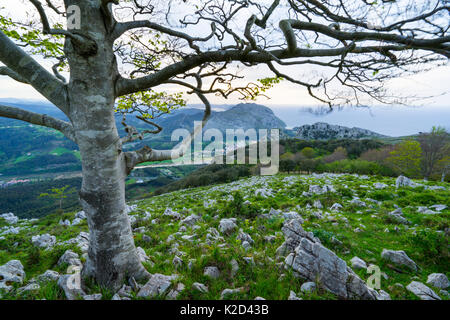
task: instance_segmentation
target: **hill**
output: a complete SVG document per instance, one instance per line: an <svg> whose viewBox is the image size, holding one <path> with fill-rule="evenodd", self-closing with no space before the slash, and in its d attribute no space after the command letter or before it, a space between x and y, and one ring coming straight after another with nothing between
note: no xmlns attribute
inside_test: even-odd
<svg viewBox="0 0 450 320"><path fill-rule="evenodd" d="M364 129L355 127L351 128L346 127L337 125L333 125L321 122L316 123L311 125L303 125L303 126L292 129L297 132L296 137L300 139L309 140L321 140L344 139L352 139L375 138L383 138L387 136Z"/></svg>
<svg viewBox="0 0 450 320"><path fill-rule="evenodd" d="M302 298L307 299L448 299L448 229L450 198L449 183L400 180L370 176L328 174L314 175L283 175L245 178L231 183L179 191L130 203L128 209L136 244L145 267L155 278L147 283L139 283L133 288L125 285L119 293L111 292L88 282L84 290L70 289L65 283L70 264L82 265L85 261L88 239L86 220L82 212L51 215L41 219L19 220L10 213L0 218L0 283L2 299L124 299L254 299L258 297L277 300ZM380 269L380 288L375 290L369 288L371 273L366 270L370 264ZM161 290L153 290L156 278L163 282L156 282ZM17 277L7 277L14 270Z"/></svg>
<svg viewBox="0 0 450 320"><path fill-rule="evenodd" d="M80 157L77 146L57 131L47 128L32 125L16 120L0 118L0 160L2 164L0 168L0 180L2 180L1 175L6 176L21 177L30 175L35 176L53 177L55 172L59 174L79 171L81 167ZM225 129L252 128L258 129L271 128L284 128L285 124L267 107L254 104L240 104L230 108L219 108L226 111L213 111L209 122L206 128L216 128L225 133ZM195 108L182 108L160 118L156 122L164 128L159 135L147 135L144 140L126 146L125 150L142 147L146 143L157 149L167 149L173 147L177 142L171 142L171 135L174 130L181 128L192 130L195 121L200 121L203 117L203 110ZM35 112L48 114L54 117L66 120L65 115L49 103L22 100L0 99L1 102ZM149 125L130 115L127 119L127 123L140 129L149 129ZM117 115L116 120L120 136L126 135L123 129L121 116Z"/></svg>

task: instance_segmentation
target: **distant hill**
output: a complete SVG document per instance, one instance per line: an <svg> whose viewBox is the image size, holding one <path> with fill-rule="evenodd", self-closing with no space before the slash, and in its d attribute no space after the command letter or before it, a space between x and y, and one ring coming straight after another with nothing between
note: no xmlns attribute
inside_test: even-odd
<svg viewBox="0 0 450 320"><path fill-rule="evenodd" d="M275 115L271 109L262 105L254 104L239 104L224 111L212 111L208 122L204 129L206 130L212 128L217 129L225 133L226 129L242 129L246 130L251 128L258 129L270 129L275 128L284 129L287 125ZM161 118L156 121L163 129L162 135L169 135L175 130L181 128L191 130L193 129L194 121L201 121L205 112L201 109L193 108L183 108Z"/></svg>
<svg viewBox="0 0 450 320"><path fill-rule="evenodd" d="M346 126L333 125L321 122L316 123L311 125L303 125L303 126L292 129L297 133L296 138L307 140L320 140L343 139L352 139L375 138L383 138L387 137L387 136L365 129L355 127L351 128L345 127Z"/></svg>
<svg viewBox="0 0 450 320"><path fill-rule="evenodd" d="M256 104L239 104L226 111L220 112L216 112L212 115L205 128L205 129L214 128L223 131L226 129L237 129L241 128L245 130L252 128L257 129L275 129L273 128L284 129L287 125L277 117L271 109L265 106Z"/></svg>

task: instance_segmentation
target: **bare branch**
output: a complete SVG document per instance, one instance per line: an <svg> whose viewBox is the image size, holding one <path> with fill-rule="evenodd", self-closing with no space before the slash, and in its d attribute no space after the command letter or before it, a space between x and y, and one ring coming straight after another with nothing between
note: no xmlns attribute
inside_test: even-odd
<svg viewBox="0 0 450 320"><path fill-rule="evenodd" d="M5 64L8 69L19 76L18 79L31 85L46 98L60 109L67 114L67 95L65 86L56 78L8 38L4 33L0 31L0 61Z"/></svg>
<svg viewBox="0 0 450 320"><path fill-rule="evenodd" d="M3 66L1 67L0 68L0 75L3 75L8 76L13 79L19 82L21 82L27 84L28 84L28 81L26 79L15 72L7 67Z"/></svg>
<svg viewBox="0 0 450 320"><path fill-rule="evenodd" d="M75 33L67 30L61 29L51 29L48 18L42 5L39 0L29 0L36 8L40 16L43 27L43 34L56 35L61 35L65 36L69 38L73 41L75 45L75 49L79 51L82 54L88 56L94 54L97 50L97 45L95 41L90 37L79 33Z"/></svg>
<svg viewBox="0 0 450 320"><path fill-rule="evenodd" d="M357 94L361 93L380 101L384 81L403 74L413 74L414 65L435 67L443 64L450 56L450 38L448 31L450 27L446 21L450 7L441 1L385 1L381 3L362 1L359 5L351 0L287 0L287 4L281 5L281 1L223 0L206 0L198 3L186 3L187 13L176 27L169 20L170 9L164 10L158 20L158 6L155 2L144 4L133 1L135 8L123 7L134 11L133 19L140 15L145 16L145 20L120 23L115 31L117 36L128 30L136 28L152 28L165 36L163 48L149 46L137 39L138 47L130 43L122 53L125 63L138 67L128 74L131 79L120 77L116 83L116 92L118 96L152 88L164 83L176 83L192 70L208 63L226 63L237 62L247 66L266 64L278 76L305 87L311 95L320 101L328 104L336 100L327 88L336 84L346 90L350 89L350 94L359 103ZM283 66L307 64L316 66L320 70L336 69L330 77L324 76L316 80L300 81L277 69L273 63ZM205 26L214 23L215 31L208 38L198 38L177 30L182 28ZM272 21L276 9L282 9L287 17L279 22L278 27ZM180 39L187 41L193 50L186 50L180 43ZM229 91L215 89L214 92L226 98ZM125 53L135 52L134 58L127 59ZM244 13L249 15L247 23L243 23ZM202 89L202 93L213 93L212 89ZM164 20L170 27L159 24L160 19ZM315 91L322 91L323 97L319 97ZM347 98L343 98L344 104L351 101ZM204 41L202 48L196 41ZM408 64L408 59L416 63ZM139 35L145 35L143 30Z"/></svg>
<svg viewBox="0 0 450 320"><path fill-rule="evenodd" d="M0 105L0 116L13 119L24 121L29 123L54 129L62 133L69 139L75 142L76 140L73 129L72 125L69 123L49 116L44 114L40 114L32 112L15 107L11 107L3 105Z"/></svg>
<svg viewBox="0 0 450 320"><path fill-rule="evenodd" d="M208 36L204 37L193 37L185 33L177 31L155 23L145 20L141 21L132 21L124 23L118 23L113 31L112 38L116 39L120 36L127 31L134 29L143 28L147 28L158 31L167 35L186 40L191 48L197 52L201 52L199 48L194 42L205 42L209 40L215 35L216 27L214 23L211 24L211 32Z"/></svg>
<svg viewBox="0 0 450 320"><path fill-rule="evenodd" d="M151 161L155 161L174 160L185 155L187 148L191 145L192 141L198 134L202 134L203 127L205 126L211 114L211 105L209 101L202 92L202 81L199 73L193 75L197 81L197 88L187 83L181 82L177 83L193 90L192 93L194 93L198 96L205 106L205 110L201 125L194 128L189 137L170 150L154 150L147 146L144 147L136 151L128 152L125 154L127 166L127 170L130 172L138 164Z"/></svg>
<svg viewBox="0 0 450 320"><path fill-rule="evenodd" d="M279 59L285 59L303 57L320 57L339 56L348 51L354 46L350 47L344 47L333 49L302 49L298 48L292 52L288 52L285 50L275 50L268 52L253 52L247 53L241 50L222 50L206 52L199 55L188 57L182 61L178 62L166 67L159 71L147 76L135 79L128 79L121 77L116 83L116 94L119 96L135 92L142 91L160 84L179 74L186 72L207 62L223 62L236 61L254 63L265 63Z"/></svg>

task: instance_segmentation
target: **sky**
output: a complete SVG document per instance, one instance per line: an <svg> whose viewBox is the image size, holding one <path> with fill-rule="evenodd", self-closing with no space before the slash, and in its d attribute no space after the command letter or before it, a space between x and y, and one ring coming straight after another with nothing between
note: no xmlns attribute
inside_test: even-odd
<svg viewBox="0 0 450 320"><path fill-rule="evenodd" d="M413 104L419 107L384 107L375 105L370 109L356 109L348 108L342 111L319 117L302 111L301 107L317 105L317 101L310 97L303 87L284 81L274 87L266 93L271 98L259 97L256 102L273 108L276 114L290 127L321 121L341 125L362 127L382 133L392 135L403 135L415 133L419 131L427 131L434 125L441 125L450 129L450 70L450 66L446 65L427 72L392 80L387 83L386 87L397 95L404 97L420 96L429 98L419 100ZM0 76L0 98L11 98L31 100L46 100L30 86L16 82L4 76ZM256 80L270 75L266 67L255 67L242 72L245 82ZM216 104L236 104L242 102L236 95L227 100L216 96L209 96L211 103ZM300 79L310 72L306 67L291 69L291 75ZM23 14L23 6L9 7L11 14ZM51 63L40 58L36 59L47 68L50 69ZM198 99L187 96L188 103L199 103ZM178 90L173 87L165 87L169 92Z"/></svg>

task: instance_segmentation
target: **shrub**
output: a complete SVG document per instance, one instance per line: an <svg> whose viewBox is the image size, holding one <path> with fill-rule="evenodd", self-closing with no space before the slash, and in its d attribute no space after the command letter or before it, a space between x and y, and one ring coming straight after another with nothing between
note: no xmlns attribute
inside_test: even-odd
<svg viewBox="0 0 450 320"><path fill-rule="evenodd" d="M370 197L376 200L380 201L393 200L394 198L393 194L391 192L379 190L380 191L375 191L370 194Z"/></svg>
<svg viewBox="0 0 450 320"><path fill-rule="evenodd" d="M30 246L27 251L26 266L29 268L31 268L41 262L41 252L39 248L34 246Z"/></svg>
<svg viewBox="0 0 450 320"><path fill-rule="evenodd" d="M320 167L320 170L324 172L347 173L365 174L372 175L394 175L393 171L387 167L376 163L362 160L350 160L347 159L343 160L337 161L325 164Z"/></svg>
<svg viewBox="0 0 450 320"><path fill-rule="evenodd" d="M444 262L448 262L449 256L448 247L447 249L448 244L446 238L443 234L433 232L419 231L414 235L410 239L412 246L415 249L415 253L420 255L425 260L431 262L435 264L439 264Z"/></svg>

